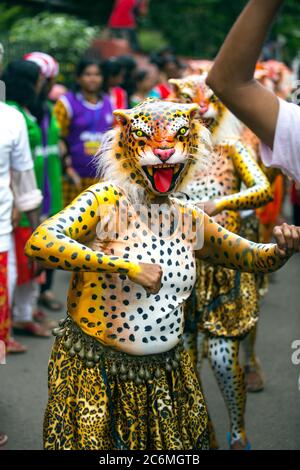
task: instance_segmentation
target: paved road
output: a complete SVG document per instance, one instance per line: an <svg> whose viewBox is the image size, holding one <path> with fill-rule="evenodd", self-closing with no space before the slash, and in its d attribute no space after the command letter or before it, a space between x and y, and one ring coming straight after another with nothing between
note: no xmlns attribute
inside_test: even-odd
<svg viewBox="0 0 300 470"><path fill-rule="evenodd" d="M247 406L247 431L254 449L300 449L300 392L298 388L298 377L300 373L300 366L293 365L291 361L291 343L300 337L300 255L294 257L282 271L276 274L269 293L262 304L257 347L267 380L266 390L259 394L249 395ZM9 442L4 449L42 449L41 436L43 413L47 396L47 362L53 340L23 338L29 349L28 353L22 356L9 356L6 365L0 366L0 428L9 435ZM222 448L227 448L225 437L228 425L228 419L223 401L209 366L205 364L203 374L203 382L211 415L215 424L219 441ZM68 273L57 273L55 289L60 299L64 301L68 280ZM63 312L52 316L58 319L64 316Z"/></svg>

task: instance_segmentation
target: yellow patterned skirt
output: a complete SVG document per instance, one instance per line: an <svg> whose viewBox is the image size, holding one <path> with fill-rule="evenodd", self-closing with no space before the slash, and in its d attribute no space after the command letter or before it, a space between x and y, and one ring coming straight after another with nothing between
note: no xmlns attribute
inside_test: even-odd
<svg viewBox="0 0 300 470"><path fill-rule="evenodd" d="M242 220L241 228L240 233L241 237L245 238L256 243L264 243L263 236L262 228L262 224L260 224L259 220L255 213L243 219ZM265 295L268 291L269 281L269 275L262 273L255 273L257 287L261 297Z"/></svg>
<svg viewBox="0 0 300 470"><path fill-rule="evenodd" d="M198 330L203 330L216 336L235 337L242 337L250 331L258 320L258 302L259 298L256 283L256 279L254 275L250 273L243 273L217 266L212 266L200 260L197 264L197 281L194 294L194 309L189 309L188 316L192 315L194 318L189 318L187 322L187 326L191 324L191 320L198 325Z"/></svg>
<svg viewBox="0 0 300 470"><path fill-rule="evenodd" d="M161 376L141 385L129 380L124 381L110 373L111 368L110 359L106 359L92 368L87 368L78 356L71 357L64 349L61 339L56 339L49 362L49 395L44 422L44 448L48 450L116 450L120 449L141 450L208 450L207 413L202 393L188 353L184 349L180 354L179 368L175 371L163 371Z"/></svg>

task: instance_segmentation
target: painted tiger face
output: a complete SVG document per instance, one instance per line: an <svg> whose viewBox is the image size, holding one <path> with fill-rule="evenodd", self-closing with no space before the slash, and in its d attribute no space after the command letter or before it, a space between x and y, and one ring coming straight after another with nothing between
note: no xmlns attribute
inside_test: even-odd
<svg viewBox="0 0 300 470"><path fill-rule="evenodd" d="M155 194L166 195L174 191L185 176L189 168L194 162L199 149L201 131L203 127L195 117L198 106L194 104L180 104L157 100L146 100L132 109L115 111L114 113L120 125L118 152L114 154L120 161L124 169L128 170L129 176L134 183L145 185Z"/></svg>
<svg viewBox="0 0 300 470"><path fill-rule="evenodd" d="M181 79L174 79L168 80L172 87L172 93L169 99L183 103L194 103L198 104L200 108L199 111L200 117L204 124L212 131L221 120L226 108L213 92L213 90L206 85L206 74L200 75L191 75Z"/></svg>

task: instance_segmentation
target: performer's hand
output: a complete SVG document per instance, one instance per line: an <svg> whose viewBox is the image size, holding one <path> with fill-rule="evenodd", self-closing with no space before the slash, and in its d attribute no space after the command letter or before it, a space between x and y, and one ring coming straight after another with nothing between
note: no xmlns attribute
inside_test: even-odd
<svg viewBox="0 0 300 470"><path fill-rule="evenodd" d="M277 244L277 251L279 256L283 257L290 256L295 253L300 251L300 227L298 227L284 223L280 226L276 226L273 231L273 235Z"/></svg>
<svg viewBox="0 0 300 470"><path fill-rule="evenodd" d="M14 207L12 213L12 223L13 229L17 228L17 227L19 223L21 218L21 214L17 207Z"/></svg>
<svg viewBox="0 0 300 470"><path fill-rule="evenodd" d="M204 201L198 204L197 204L207 215L212 216L213 216L219 213L219 211L217 208L217 203L213 200L206 200L208 201Z"/></svg>
<svg viewBox="0 0 300 470"><path fill-rule="evenodd" d="M132 275L128 275L129 279L136 283L140 285L145 289L148 294L155 294L159 292L161 285L162 269L160 265L155 264L143 263L139 263L141 270L139 273Z"/></svg>

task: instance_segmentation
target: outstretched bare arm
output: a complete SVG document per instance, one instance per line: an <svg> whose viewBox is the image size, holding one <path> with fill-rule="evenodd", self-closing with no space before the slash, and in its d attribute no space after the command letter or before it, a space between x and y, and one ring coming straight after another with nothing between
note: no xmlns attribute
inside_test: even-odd
<svg viewBox="0 0 300 470"><path fill-rule="evenodd" d="M254 78L255 66L261 52L265 38L275 16L284 0L250 0L227 37L207 78L207 83L215 92L228 108L263 140L269 147L273 148L274 138L279 110L279 101L275 95L257 82Z"/></svg>

